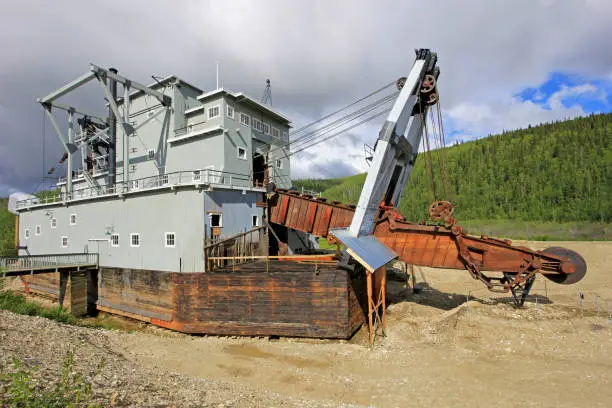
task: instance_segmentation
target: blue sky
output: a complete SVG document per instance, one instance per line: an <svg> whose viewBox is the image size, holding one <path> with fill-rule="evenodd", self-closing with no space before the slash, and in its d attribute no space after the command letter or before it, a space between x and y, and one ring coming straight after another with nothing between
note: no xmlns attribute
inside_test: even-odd
<svg viewBox="0 0 612 408"><path fill-rule="evenodd" d="M572 75L561 72L551 72L547 80L537 87L526 87L514 96L523 101L530 101L541 106L546 109L553 109L550 105L550 98L557 93L563 90L581 89L583 92L570 92L559 100L567 108L578 105L587 113L593 113L610 112L612 107L612 81L603 79L588 79L578 75Z"/></svg>

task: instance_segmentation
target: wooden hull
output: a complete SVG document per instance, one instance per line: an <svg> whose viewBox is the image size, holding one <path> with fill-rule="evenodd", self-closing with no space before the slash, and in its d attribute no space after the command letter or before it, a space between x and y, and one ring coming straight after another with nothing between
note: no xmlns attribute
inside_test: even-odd
<svg viewBox="0 0 612 408"><path fill-rule="evenodd" d="M269 263L267 267L264 262L241 265L233 271L229 268L209 273L187 273L111 268L101 268L97 272L97 279L89 279L91 286L96 281L97 299L95 303L98 310L134 318L180 332L223 335L310 337L344 339L350 338L365 321L365 280L362 274L351 278L350 272L327 265L319 265L280 261ZM45 287L48 294L57 299L59 281L41 275L25 277L26 282ZM94 291L89 287L90 302Z"/></svg>

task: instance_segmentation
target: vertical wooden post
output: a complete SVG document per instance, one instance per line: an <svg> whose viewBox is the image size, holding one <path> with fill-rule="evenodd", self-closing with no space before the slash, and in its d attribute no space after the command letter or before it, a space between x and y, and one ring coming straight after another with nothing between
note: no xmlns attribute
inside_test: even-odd
<svg viewBox="0 0 612 408"><path fill-rule="evenodd" d="M380 300L382 308L382 325L383 331L386 330L386 279L387 271L386 266L384 266L379 269L379 273L383 274L382 275L381 278L381 298Z"/></svg>
<svg viewBox="0 0 612 408"><path fill-rule="evenodd" d="M368 318L369 338L369 342L372 346L374 338L373 315L373 302L372 279L372 273L366 270L367 282L367 288L368 310Z"/></svg>

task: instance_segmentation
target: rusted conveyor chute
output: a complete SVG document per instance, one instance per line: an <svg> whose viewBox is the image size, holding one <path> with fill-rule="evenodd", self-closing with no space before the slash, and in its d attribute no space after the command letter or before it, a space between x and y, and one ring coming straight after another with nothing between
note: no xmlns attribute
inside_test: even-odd
<svg viewBox="0 0 612 408"><path fill-rule="evenodd" d="M373 235L397 254L398 259L412 265L449 269L467 269L475 279L480 279L489 289L504 291L516 289L516 284L524 284L538 272L556 283L569 284L578 282L586 274L586 264L579 254L563 248L552 248L542 251L537 251L521 246L513 246L509 240L501 240L484 236L479 237L468 235L459 225L454 225L450 228L442 225L420 225L398 220L397 211L381 209L381 214L376 222ZM269 202L270 222L321 237L327 237L332 229L346 228L350 226L354 212L354 206L279 189ZM504 276L496 277L487 276L484 272L505 272ZM509 278L515 275L519 278L513 287Z"/></svg>

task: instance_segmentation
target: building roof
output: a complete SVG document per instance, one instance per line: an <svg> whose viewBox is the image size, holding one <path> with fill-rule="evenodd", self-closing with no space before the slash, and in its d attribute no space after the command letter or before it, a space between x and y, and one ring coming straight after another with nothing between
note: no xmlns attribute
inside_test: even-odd
<svg viewBox="0 0 612 408"><path fill-rule="evenodd" d="M164 87L173 82L179 83L180 84L185 85L199 92L203 92L203 90L196 86L180 78L175 75L170 75L147 85L148 88L155 89L160 87ZM143 93L140 89L130 93L130 99ZM123 103L123 97L119 97L117 100L118 105Z"/></svg>
<svg viewBox="0 0 612 408"><path fill-rule="evenodd" d="M241 92L235 93L223 88L220 88L215 90L204 93L196 98L201 102L210 98L223 95L233 98L236 102L247 105L256 110L258 110L272 117L282 123L287 125L291 123L289 119L283 115L269 107L259 102L247 95ZM198 110L198 108L193 108L188 111L192 112Z"/></svg>

